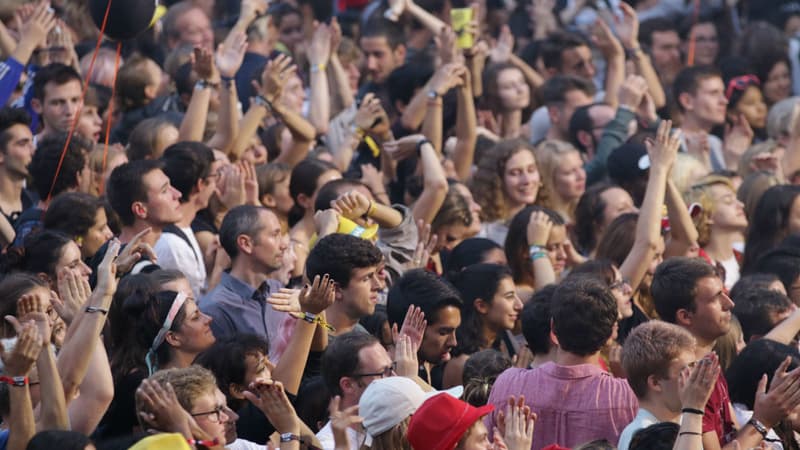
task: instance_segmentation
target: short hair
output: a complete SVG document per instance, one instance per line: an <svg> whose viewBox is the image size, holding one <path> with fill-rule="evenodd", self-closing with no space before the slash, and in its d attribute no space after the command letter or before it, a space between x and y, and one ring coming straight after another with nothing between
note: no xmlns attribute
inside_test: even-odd
<svg viewBox="0 0 800 450"><path fill-rule="evenodd" d="M180 34L180 30L177 29L177 22L179 18L187 12L194 9L198 9L200 8L190 1L179 1L179 2L172 4L167 11L162 21L163 25L163 37L165 44L168 38L177 38Z"/></svg>
<svg viewBox="0 0 800 450"><path fill-rule="evenodd" d="M139 55L134 55L121 66L118 71L115 86L119 103L123 112L130 111L147 105L147 98L145 94L145 88L152 82L150 74L144 67L149 58Z"/></svg>
<svg viewBox="0 0 800 450"><path fill-rule="evenodd" d="M550 284L536 291L532 297L524 306L521 314L522 332L529 348L534 355L543 355L549 353L551 346L551 342L550 338L552 314L552 305L558 284Z"/></svg>
<svg viewBox="0 0 800 450"><path fill-rule="evenodd" d="M143 178L150 172L162 169L162 162L153 160L139 160L122 164L114 169L107 180L106 195L113 210L119 217L122 224L126 226L132 225L136 218L131 209L132 204L136 202L148 202L148 193Z"/></svg>
<svg viewBox="0 0 800 450"><path fill-rule="evenodd" d="M556 31L548 36L541 44L540 52L543 64L547 68L561 70L563 62L562 57L564 51L574 48L584 46L590 46L584 38L578 34L564 31Z"/></svg>
<svg viewBox="0 0 800 450"><path fill-rule="evenodd" d="M784 286L787 292L791 292L793 285L800 275L800 250L795 247L783 244L765 253L759 258L756 266L761 273L775 274Z"/></svg>
<svg viewBox="0 0 800 450"><path fill-rule="evenodd" d="M358 180L343 178L329 181L318 189L315 200L314 209L316 211L331 209L331 202L335 200L340 196L346 192L361 186L366 186Z"/></svg>
<svg viewBox="0 0 800 450"><path fill-rule="evenodd" d="M192 365L185 368L177 368L161 370L154 373L149 379L158 383L164 387L169 383L174 390L179 403L189 413L194 406L195 402L199 396L209 393L213 395L217 386L215 378L211 371L198 365ZM141 406L137 405L137 410L141 410Z"/></svg>
<svg viewBox="0 0 800 450"><path fill-rule="evenodd" d="M757 288L740 294L732 311L741 324L743 338L746 343L750 342L755 336L765 336L778 324L773 320L774 315L789 311L792 307L792 302L786 295L766 288Z"/></svg>
<svg viewBox="0 0 800 450"><path fill-rule="evenodd" d="M291 169L289 165L279 162L274 162L260 165L256 168L256 173L259 189L259 198L269 194L274 194L277 184L287 179L291 176Z"/></svg>
<svg viewBox="0 0 800 450"><path fill-rule="evenodd" d="M164 172L170 180L170 184L182 194L180 202L187 203L198 182L209 176L211 167L214 162L214 154L210 147L201 142L181 141L166 148L161 158Z"/></svg>
<svg viewBox="0 0 800 450"><path fill-rule="evenodd" d="M382 17L378 17L368 20L361 31L361 38L383 37L386 38L388 44L391 49L394 50L400 45L405 45L405 36L403 30L399 24Z"/></svg>
<svg viewBox="0 0 800 450"><path fill-rule="evenodd" d="M80 75L72 66L68 66L60 63L53 63L44 67L37 71L33 81L33 98L43 102L45 94L45 88L48 83L54 83L60 86L72 81L77 81L81 83L82 79Z"/></svg>
<svg viewBox="0 0 800 450"><path fill-rule="evenodd" d="M651 286L651 293L653 297L654 305L661 319L671 323L677 323L676 313L681 309L694 312L696 306L694 297L696 293L697 284L700 279L719 276L712 265L700 258L674 257L666 260L657 267Z"/></svg>
<svg viewBox="0 0 800 450"><path fill-rule="evenodd" d="M332 395L343 395L339 383L342 377L349 377L358 372L360 362L360 358L359 354L362 349L369 346L379 344L379 341L372 335L358 331L352 331L336 337L327 347L324 352L321 359L321 372L327 388Z"/></svg>
<svg viewBox="0 0 800 450"><path fill-rule="evenodd" d="M4 107L0 109L0 152L5 153L6 147L11 139L10 128L16 125L21 125L29 127L31 123L31 118L27 111L21 108Z"/></svg>
<svg viewBox="0 0 800 450"><path fill-rule="evenodd" d="M654 32L674 32L678 35L678 29L677 24L670 20L662 17L658 17L650 19L641 22L639 30L639 43L648 51L652 50Z"/></svg>
<svg viewBox="0 0 800 450"><path fill-rule="evenodd" d="M392 71L389 75L386 81L386 85L392 108L398 100L407 106L413 97L415 90L423 87L433 75L432 67L428 65L416 63L405 63Z"/></svg>
<svg viewBox="0 0 800 450"><path fill-rule="evenodd" d="M729 293L730 298L736 303L749 291L755 289L769 289L772 284L780 281L777 275L770 273L759 273L744 274L734 285L730 290Z"/></svg>
<svg viewBox="0 0 800 450"><path fill-rule="evenodd" d="M73 238L84 235L94 226L98 210L103 209L103 200L88 194L77 192L64 192L55 197L49 205L45 213L43 222L44 228L62 232Z"/></svg>
<svg viewBox="0 0 800 450"><path fill-rule="evenodd" d="M414 305L422 310L429 325L437 323L439 319L439 311L444 308L450 306L461 309L462 303L459 293L449 282L424 269L414 269L404 273L394 284L388 293L387 306L387 312L390 324L396 324L400 326L405 318L406 313L410 305Z"/></svg>
<svg viewBox="0 0 800 450"><path fill-rule="evenodd" d="M468 266L479 263L484 262L484 258L491 250L498 250L503 252L503 248L494 241L487 238L474 237L466 239L454 247L446 258L445 265L445 271L448 275L459 272Z"/></svg>
<svg viewBox="0 0 800 450"><path fill-rule="evenodd" d="M238 236L245 235L252 237L256 235L263 227L261 220L261 211L267 211L265 208L252 205L240 205L230 210L225 216L220 227L219 232L220 244L232 259L236 258L239 254L239 249L237 241Z"/></svg>
<svg viewBox="0 0 800 450"><path fill-rule="evenodd" d="M788 370L792 370L800 365L800 355L796 346L783 344L769 339L759 339L748 344L736 358L725 373L725 378L728 384L731 401L745 405L749 409L753 409L756 393L756 389L762 376L766 374L770 384L773 379L774 373L787 357L792 357Z"/></svg>
<svg viewBox="0 0 800 450"><path fill-rule="evenodd" d="M599 351L612 335L613 328L618 319L618 308L616 300L609 288L595 279L587 277L574 277L563 281L553 294L553 301L551 306L553 321L553 331L558 339L560 349L581 356L589 356Z"/></svg>
<svg viewBox="0 0 800 450"><path fill-rule="evenodd" d="M722 78L721 72L716 67L710 66L691 66L680 71L673 82L673 90L674 102L682 113L684 108L680 102L680 97L684 92L694 96L696 93L700 83L705 79L717 77Z"/></svg>
<svg viewBox="0 0 800 450"><path fill-rule="evenodd" d="M353 270L377 266L383 259L383 254L372 242L350 235L334 233L319 240L309 253L305 267L307 277L312 281L316 275L321 277L327 273L341 288L346 288L349 284Z"/></svg>
<svg viewBox="0 0 800 450"><path fill-rule="evenodd" d="M579 107L575 109L570 119L568 132L569 134L570 141L583 155L588 151L582 142L578 139L578 132L583 131L589 133L593 132L594 125L590 113L591 108L601 104L599 103L591 103L591 104Z"/></svg>
<svg viewBox="0 0 800 450"><path fill-rule="evenodd" d="M678 424L669 421L654 424L636 431L631 439L629 450L671 450L677 439L680 427Z"/></svg>
<svg viewBox="0 0 800 450"><path fill-rule="evenodd" d="M628 382L636 396L641 399L647 395L648 389L648 378L653 375L661 379L669 378L669 367L672 360L679 357L682 352L693 353L696 345L695 338L686 330L680 326L657 320L653 320L635 327L625 340L622 352L622 364L627 375Z"/></svg>
<svg viewBox="0 0 800 450"><path fill-rule="evenodd" d="M87 141L77 136L73 135L65 152L64 149L67 138L67 133L58 132L45 135L39 142L36 150L28 167L29 172L33 179L33 186L40 198L45 200L51 193L55 196L67 190L78 186L78 173L86 167L87 151L92 147ZM59 175L55 179L57 170ZM63 161L60 159L64 153Z"/></svg>
<svg viewBox="0 0 800 450"><path fill-rule="evenodd" d="M793 96L782 100L772 105L769 109L767 117L767 124L766 128L768 137L772 139L779 139L788 135L790 131L790 122L794 106L800 101L800 97Z"/></svg>
<svg viewBox="0 0 800 450"><path fill-rule="evenodd" d="M237 333L217 340L211 347L198 356L195 363L211 371L216 378L217 386L227 399L228 406L235 410L245 402L236 399L231 395L230 388L231 384L237 384L245 388L245 379L247 371L246 357L248 353L259 352L268 355L269 345L265 336L250 334Z"/></svg>
<svg viewBox="0 0 800 450"><path fill-rule="evenodd" d="M596 93L596 88L591 80L571 75L556 75L545 82L540 88L540 92L543 103L547 106L558 103L562 103L566 101L566 96L568 92L579 90L588 96L593 98Z"/></svg>

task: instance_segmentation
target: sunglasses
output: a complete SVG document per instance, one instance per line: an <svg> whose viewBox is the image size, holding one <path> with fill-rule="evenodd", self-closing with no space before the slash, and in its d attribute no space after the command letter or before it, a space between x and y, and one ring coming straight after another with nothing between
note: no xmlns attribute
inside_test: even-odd
<svg viewBox="0 0 800 450"><path fill-rule="evenodd" d="M743 75L734 78L729 81L725 94L727 99L730 99L733 94L735 90L740 91L744 90L750 86L760 86L760 80L754 75Z"/></svg>

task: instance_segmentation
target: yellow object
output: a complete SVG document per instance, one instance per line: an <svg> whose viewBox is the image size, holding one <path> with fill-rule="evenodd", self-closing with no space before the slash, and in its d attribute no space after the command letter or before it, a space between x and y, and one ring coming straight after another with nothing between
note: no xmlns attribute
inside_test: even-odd
<svg viewBox="0 0 800 450"><path fill-rule="evenodd" d="M176 433L161 433L149 436L142 439L128 449L130 450L190 450L190 447L183 435Z"/></svg>
<svg viewBox="0 0 800 450"><path fill-rule="evenodd" d="M470 8L451 8L451 25L457 37L457 46L461 49L469 49L473 47L474 43L474 35L467 30L467 26L473 19L473 10Z"/></svg>
<svg viewBox="0 0 800 450"><path fill-rule="evenodd" d="M372 240L377 234L379 226L376 224L366 228L360 226L351 220L344 217L340 217L337 233L343 234L347 234L367 240Z"/></svg>
<svg viewBox="0 0 800 450"><path fill-rule="evenodd" d="M158 21L165 15L167 11L167 7L163 5L158 5L155 10L153 16L153 17L149 25L150 26L152 26Z"/></svg>

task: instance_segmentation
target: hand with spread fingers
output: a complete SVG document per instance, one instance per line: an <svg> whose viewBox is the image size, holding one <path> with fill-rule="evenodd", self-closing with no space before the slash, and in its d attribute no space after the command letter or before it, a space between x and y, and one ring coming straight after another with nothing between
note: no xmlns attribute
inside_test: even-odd
<svg viewBox="0 0 800 450"><path fill-rule="evenodd" d="M154 250L148 243L144 242L144 238L151 232L151 228L149 227L136 234L126 246L120 251L116 261L117 270L122 274L126 274L130 272L136 263L143 258L147 258L153 262L157 262L157 258ZM109 250L111 245L109 241Z"/></svg>
<svg viewBox="0 0 800 450"><path fill-rule="evenodd" d="M4 373L12 377L23 376L27 376L43 347L41 343L42 339L37 327L33 321L21 323L11 316L5 316L6 320L13 325L17 335L17 341L12 351L7 352L0 343L0 357L4 365Z"/></svg>
<svg viewBox="0 0 800 450"><path fill-rule="evenodd" d="M58 296L55 296L53 306L61 319L68 325L72 323L73 319L88 300L91 294L91 288L87 280L79 273L68 268L63 268L58 275Z"/></svg>
<svg viewBox="0 0 800 450"><path fill-rule="evenodd" d="M188 438L192 437L192 423L194 419L180 404L172 386L168 382L165 387L155 380L146 379L141 382L135 393L137 401L141 406L139 415L144 423L156 430L181 433Z"/></svg>
<svg viewBox="0 0 800 450"><path fill-rule="evenodd" d="M301 312L308 312L316 315L321 313L326 309L333 304L335 297L335 282L327 273L323 276L316 275L311 285L306 285L301 291L298 300L301 308Z"/></svg>
<svg viewBox="0 0 800 450"><path fill-rule="evenodd" d="M333 433L335 445L335 450L348 450L351 448L347 431L350 427L363 422L363 418L357 415L359 405L355 405L340 411L341 396L334 396L331 400L329 406L329 410L331 426Z"/></svg>
<svg viewBox="0 0 800 450"><path fill-rule="evenodd" d="M243 395L254 405L260 409L279 433L287 433L298 434L300 429L300 421L296 413L294 408L286 395L281 382L270 380L258 379L249 385L248 390L243 392Z"/></svg>
<svg viewBox="0 0 800 450"><path fill-rule="evenodd" d="M35 324L39 332L42 347L47 347L50 343L52 329L50 319L45 311L44 303L48 299L41 299L38 294L25 294L17 301L17 317L20 318L18 323L17 319L10 316L7 320L16 328L19 323L31 323Z"/></svg>

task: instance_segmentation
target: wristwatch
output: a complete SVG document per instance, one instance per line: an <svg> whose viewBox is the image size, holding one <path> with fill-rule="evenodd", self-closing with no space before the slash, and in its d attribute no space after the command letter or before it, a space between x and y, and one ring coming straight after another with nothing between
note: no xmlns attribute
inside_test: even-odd
<svg viewBox="0 0 800 450"><path fill-rule="evenodd" d="M302 441L301 440L300 436L297 435L292 433L284 433L280 435L280 442L282 443L289 442L294 440L298 441Z"/></svg>
<svg viewBox="0 0 800 450"><path fill-rule="evenodd" d="M754 418L752 418L746 423L752 426L755 430L761 434L763 438L767 438L766 437L768 433L768 430L766 426L758 420Z"/></svg>

